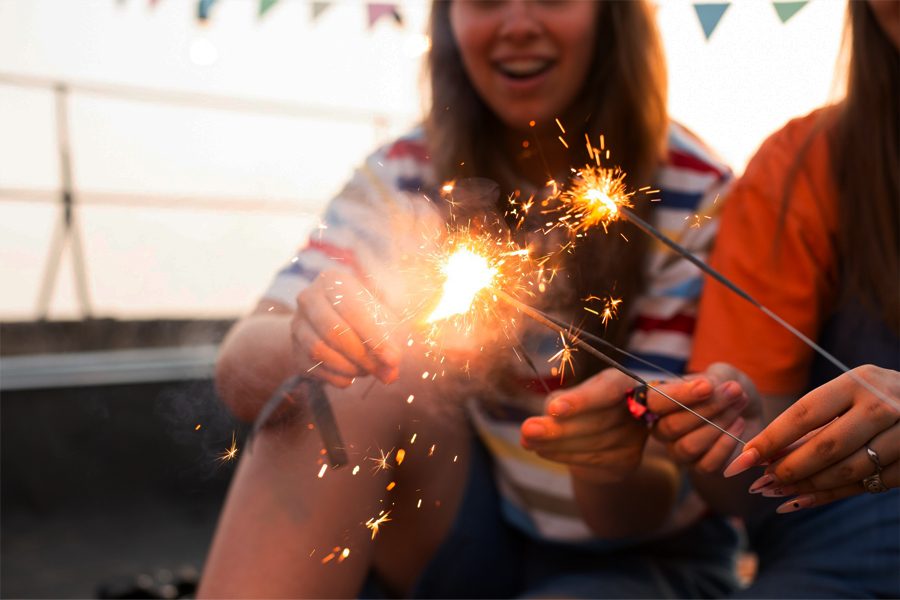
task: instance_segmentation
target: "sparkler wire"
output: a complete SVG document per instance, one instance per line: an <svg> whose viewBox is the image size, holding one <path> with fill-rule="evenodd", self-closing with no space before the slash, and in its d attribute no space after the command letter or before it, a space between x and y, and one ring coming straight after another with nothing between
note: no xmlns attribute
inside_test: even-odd
<svg viewBox="0 0 900 600"><path fill-rule="evenodd" d="M523 303L501 290L497 290L496 294L499 299L511 305L536 322L562 334L569 338L570 342L645 386L659 394L741 444L745 446L746 442L731 433L647 381L639 375L608 356L556 324L539 311Z"/></svg>
<svg viewBox="0 0 900 600"><path fill-rule="evenodd" d="M668 375L674 378L684 380L684 377L652 362L627 351L587 331L580 330L577 335L582 338L615 351L644 365L654 370ZM543 316L560 327L569 327L569 324L549 314L541 312Z"/></svg>
<svg viewBox="0 0 900 600"><path fill-rule="evenodd" d="M626 207L619 207L620 211L635 225L646 233L652 236L689 261L705 273L754 306L807 345L811 349L830 362L842 372L847 374L855 381L877 397L900 409L900 402L874 387L867 381L860 377L841 361L767 307L762 304L710 266L699 259L685 248L671 239L649 223L644 220Z"/></svg>

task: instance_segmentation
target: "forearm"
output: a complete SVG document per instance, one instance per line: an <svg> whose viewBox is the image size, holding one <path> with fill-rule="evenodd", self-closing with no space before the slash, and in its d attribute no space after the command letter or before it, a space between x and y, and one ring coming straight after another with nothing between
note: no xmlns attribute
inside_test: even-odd
<svg viewBox="0 0 900 600"><path fill-rule="evenodd" d="M610 539L644 535L659 529L668 518L677 498L680 481L679 469L672 461L646 452L642 463L636 470L622 480L614 482L598 481L596 475L590 468L571 467L575 498L584 519L593 532L600 537Z"/></svg>
<svg viewBox="0 0 900 600"><path fill-rule="evenodd" d="M245 421L253 421L262 406L274 390L295 371L291 362L290 313L274 312L263 314L253 314L241 320L233 327L222 344L216 366L216 386L223 401L238 418Z"/></svg>

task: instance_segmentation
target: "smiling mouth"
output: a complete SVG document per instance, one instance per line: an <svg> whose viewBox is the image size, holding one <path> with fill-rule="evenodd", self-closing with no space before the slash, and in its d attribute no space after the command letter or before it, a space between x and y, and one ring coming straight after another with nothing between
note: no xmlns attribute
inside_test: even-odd
<svg viewBox="0 0 900 600"><path fill-rule="evenodd" d="M548 71L555 64L554 61L545 59L523 59L500 62L495 62L495 67L498 72L507 77L517 80L524 80L538 76Z"/></svg>

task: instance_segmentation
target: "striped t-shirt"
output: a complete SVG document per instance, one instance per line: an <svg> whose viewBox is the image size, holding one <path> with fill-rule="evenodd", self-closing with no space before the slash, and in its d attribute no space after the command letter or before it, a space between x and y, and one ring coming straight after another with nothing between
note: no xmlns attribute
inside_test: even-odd
<svg viewBox="0 0 900 600"><path fill-rule="evenodd" d="M418 253L423 237L443 229L443 216L430 199L429 191L437 189L421 129L374 152L328 206L322 224L274 280L264 297L294 307L296 295L324 269L347 268L380 293L388 305L400 313L410 288L397 266ZM534 373L521 361L511 360L512 377L522 381L513 397L471 398L468 405L472 423L495 460L495 473L506 516L513 525L538 538L575 542L598 542L578 513L567 468L521 448L519 428L525 417L542 413L544 394L534 383ZM704 260L717 228L718 199L731 181L731 171L683 127L673 123L669 129L667 161L659 166L652 184L658 191L651 218L654 225ZM702 279L700 270L657 243L652 246L646 265L646 288L627 311L632 322L627 351L677 374L683 371L689 355ZM556 378L548 359L559 351L560 335L530 323L522 323L521 343L544 379ZM670 531L684 526L697 518L704 508L698 497L686 488L664 531ZM620 362L649 379L661 379L660 374L627 357Z"/></svg>

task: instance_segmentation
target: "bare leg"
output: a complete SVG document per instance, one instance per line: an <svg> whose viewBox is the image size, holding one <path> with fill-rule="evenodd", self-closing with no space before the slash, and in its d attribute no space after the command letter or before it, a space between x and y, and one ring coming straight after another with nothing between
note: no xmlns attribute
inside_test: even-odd
<svg viewBox="0 0 900 600"><path fill-rule="evenodd" d="M442 382L422 381L422 369L407 365L404 371L409 377L389 386L377 384L366 394L370 381L359 381L347 390L328 390L351 462L340 470L328 470L319 478L322 445L317 433L308 429L305 418L263 431L243 458L231 486L206 565L198 597L356 597L367 574L374 566L385 583L398 593L406 593L446 535L458 508L467 477L470 437L459 402L446 391ZM374 541L365 523L381 513L391 511ZM389 469L378 469L374 459L382 454L390 452ZM397 465L397 449L406 451L402 465ZM335 547L341 549L333 558L322 564ZM349 548L349 557L339 561L342 549ZM410 393L416 397L412 403L406 402Z"/></svg>

